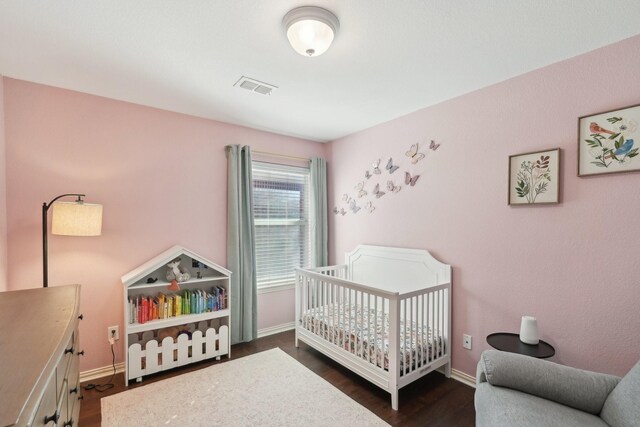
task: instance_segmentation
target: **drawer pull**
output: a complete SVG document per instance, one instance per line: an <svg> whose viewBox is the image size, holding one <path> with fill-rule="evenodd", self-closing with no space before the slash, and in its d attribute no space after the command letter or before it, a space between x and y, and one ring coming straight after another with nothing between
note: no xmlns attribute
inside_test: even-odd
<svg viewBox="0 0 640 427"><path fill-rule="evenodd" d="M74 350L72 346L71 348L67 349L65 349L64 354L73 353Z"/></svg>
<svg viewBox="0 0 640 427"><path fill-rule="evenodd" d="M67 421L63 424L63 427L72 427L74 423L73 420L74 419L71 419Z"/></svg>
<svg viewBox="0 0 640 427"><path fill-rule="evenodd" d="M84 350L79 351L77 354L80 355L84 356L85 353Z"/></svg>
<svg viewBox="0 0 640 427"><path fill-rule="evenodd" d="M57 409L56 411L53 415L49 416L45 416L44 423L45 425L53 421L55 425L57 423L60 417L60 413Z"/></svg>
<svg viewBox="0 0 640 427"><path fill-rule="evenodd" d="M78 396L78 400L83 400L84 398L84 396L82 395L80 396Z"/></svg>
<svg viewBox="0 0 640 427"><path fill-rule="evenodd" d="M74 387L76 388L70 389L70 394L73 394L78 392L78 387Z"/></svg>
<svg viewBox="0 0 640 427"><path fill-rule="evenodd" d="M83 314L80 314L78 317L79 320L83 320L84 317Z"/></svg>

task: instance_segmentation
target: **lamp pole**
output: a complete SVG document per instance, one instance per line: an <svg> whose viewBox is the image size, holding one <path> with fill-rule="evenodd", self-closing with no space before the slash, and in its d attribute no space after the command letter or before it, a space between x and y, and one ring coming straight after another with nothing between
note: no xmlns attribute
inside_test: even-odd
<svg viewBox="0 0 640 427"><path fill-rule="evenodd" d="M49 209L54 202L61 198L70 196L77 197L76 202L82 202L82 197L85 197L85 194L69 193L71 194L63 194L58 196L51 200L47 205L46 201L42 206L42 225L43 247L43 287L48 287L48 262L47 231L47 214Z"/></svg>

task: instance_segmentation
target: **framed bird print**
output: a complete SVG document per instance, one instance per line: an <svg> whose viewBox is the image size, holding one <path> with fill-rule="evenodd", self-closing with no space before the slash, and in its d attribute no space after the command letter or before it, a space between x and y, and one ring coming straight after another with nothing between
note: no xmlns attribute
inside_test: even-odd
<svg viewBox="0 0 640 427"><path fill-rule="evenodd" d="M559 203L559 188L560 148L509 156L509 180L508 205L541 204L550 204Z"/></svg>
<svg viewBox="0 0 640 427"><path fill-rule="evenodd" d="M640 141L640 105L636 105L617 110L599 113L578 118L578 176L584 176L635 171L640 171L639 145Z"/></svg>

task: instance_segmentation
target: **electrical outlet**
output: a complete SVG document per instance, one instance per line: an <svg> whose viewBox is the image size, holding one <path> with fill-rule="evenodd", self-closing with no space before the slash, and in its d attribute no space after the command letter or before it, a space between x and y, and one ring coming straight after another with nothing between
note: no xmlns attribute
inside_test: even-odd
<svg viewBox="0 0 640 427"><path fill-rule="evenodd" d="M110 343L112 339L115 341L120 339L119 336L119 326L117 325L115 326L109 326L108 329L108 340Z"/></svg>
<svg viewBox="0 0 640 427"><path fill-rule="evenodd" d="M471 350L472 346L472 338L470 335L464 334L463 337L463 347L466 349Z"/></svg>

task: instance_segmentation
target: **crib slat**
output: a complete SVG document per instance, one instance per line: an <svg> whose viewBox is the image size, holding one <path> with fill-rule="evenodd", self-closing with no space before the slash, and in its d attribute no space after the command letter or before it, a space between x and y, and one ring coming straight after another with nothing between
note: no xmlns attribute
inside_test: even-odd
<svg viewBox="0 0 640 427"><path fill-rule="evenodd" d="M442 305L440 302L440 291L436 292L436 299L438 302L438 317L437 324L438 338L436 341L436 358L440 357L440 335L441 337L440 330L440 325L441 325L440 321L442 314Z"/></svg>
<svg viewBox="0 0 640 427"><path fill-rule="evenodd" d="M374 310L375 308L374 317L374 323L375 321L374 330L374 362L378 367L378 342L382 342L383 341L378 341L378 333L379 335L378 326L378 296L374 296Z"/></svg>
<svg viewBox="0 0 640 427"><path fill-rule="evenodd" d="M436 315L435 322L436 330L439 338L439 334L440 328L439 329L440 319L440 307L438 294L437 290L434 294L435 302L435 311ZM437 359L439 356L439 339L436 339L436 351L433 359Z"/></svg>
<svg viewBox="0 0 640 427"><path fill-rule="evenodd" d="M360 291L360 330L358 336L359 340L358 338L360 348L359 350L361 359L362 358L364 358L364 333L362 332L364 329L364 293Z"/></svg>
<svg viewBox="0 0 640 427"><path fill-rule="evenodd" d="M352 350L352 320L353 316L352 299L352 290L349 290L348 295L348 305L347 307L348 311L347 316L348 314L348 323L347 321L348 329L348 351L351 352Z"/></svg>
<svg viewBox="0 0 640 427"><path fill-rule="evenodd" d="M323 326L321 331L321 335L323 339L327 339L327 334L326 336L328 318L327 305L327 300L326 296L327 284L324 280L321 283L321 290L322 294L321 301L322 312Z"/></svg>
<svg viewBox="0 0 640 427"><path fill-rule="evenodd" d="M436 341L437 345L436 343L437 349L436 356L439 357L441 356L440 351L441 353L440 342L440 337L442 336L441 331L442 333L442 304L440 301L440 297L441 291L439 291L435 294L438 298L438 338Z"/></svg>
<svg viewBox="0 0 640 427"><path fill-rule="evenodd" d="M331 302L330 300L331 308L331 337L332 335L331 343L337 346L336 327L336 311L338 307L337 304L337 296L338 288L336 284L332 282L331 289Z"/></svg>
<svg viewBox="0 0 640 427"><path fill-rule="evenodd" d="M367 357L368 363L371 363L371 327L372 329L371 320L371 296L372 295L368 294L367 309L367 326L368 324L367 333Z"/></svg>
<svg viewBox="0 0 640 427"><path fill-rule="evenodd" d="M349 325L349 352L350 352L355 348L355 344L353 341L353 329L354 325L353 318L355 314L353 299L353 290L349 290L349 314L348 312L349 320L348 318Z"/></svg>
<svg viewBox="0 0 640 427"><path fill-rule="evenodd" d="M428 350L428 343L425 339L425 333L429 333L425 331L426 327L426 323L424 314L424 293L420 297L420 320L422 339L422 348L423 350L420 359L420 363L423 367L426 363L425 357Z"/></svg>
<svg viewBox="0 0 640 427"><path fill-rule="evenodd" d="M303 315L301 320L302 322L302 326L304 329L308 329L308 316L309 316L307 300L307 291L306 291L308 279L307 277L301 277L301 298L302 310L301 314Z"/></svg>
<svg viewBox="0 0 640 427"><path fill-rule="evenodd" d="M439 333L439 337L438 341L439 345L440 356L442 356L443 350L443 341L442 341L444 322L444 309L443 290L439 290L440 310Z"/></svg>
<svg viewBox="0 0 640 427"><path fill-rule="evenodd" d="M431 337L432 339L433 337L433 327L431 319L430 301L430 297L431 293L427 293L426 298L427 296L427 323ZM431 338L429 351L427 357L427 363L431 363L431 360L433 352L433 341Z"/></svg>
<svg viewBox="0 0 640 427"><path fill-rule="evenodd" d="M345 288L341 286L341 297L339 317L339 322L342 326L340 328L340 345L344 350L345 342L345 333L344 320L345 298Z"/></svg>
<svg viewBox="0 0 640 427"><path fill-rule="evenodd" d="M432 321L432 330L435 335L437 333L436 320L437 319L436 314L436 308L435 293L432 292L430 295L431 303L430 307L431 307L432 318L431 323ZM431 358L432 361L436 359L437 357L437 340L435 340L433 345L434 351Z"/></svg>
<svg viewBox="0 0 640 427"><path fill-rule="evenodd" d="M349 305L350 301L349 294L349 290L345 288L344 296L343 311L343 327L344 343L343 348L348 350L350 339L349 334L349 327L348 322L347 324L350 309Z"/></svg>
<svg viewBox="0 0 640 427"><path fill-rule="evenodd" d="M442 290L438 290L439 311L438 332L438 352L439 356L442 356L442 340L441 342L442 333L443 319L442 317L443 313Z"/></svg>
<svg viewBox="0 0 640 427"><path fill-rule="evenodd" d="M409 301L409 307L411 311L411 317L409 325L410 329L409 329L411 336L411 342L408 344L410 345L409 368L410 372L413 372L414 368L413 363L415 356L413 352L418 352L418 348L417 343L415 339L418 332L417 328L414 333L414 326L416 326L416 322L413 321L413 296Z"/></svg>

